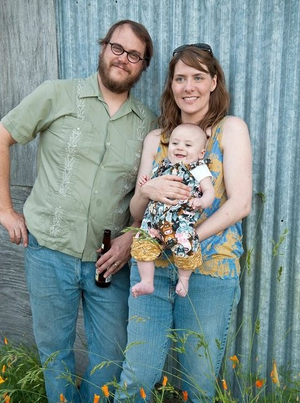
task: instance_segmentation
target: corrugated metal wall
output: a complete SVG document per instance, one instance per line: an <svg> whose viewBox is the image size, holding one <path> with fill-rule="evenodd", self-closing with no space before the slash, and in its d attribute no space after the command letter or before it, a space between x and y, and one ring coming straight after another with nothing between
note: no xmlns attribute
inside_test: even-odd
<svg viewBox="0 0 300 403"><path fill-rule="evenodd" d="M150 66L134 90L135 94L155 111L159 112L159 98L163 88L167 65L174 48L184 43L205 42L209 43L223 66L232 98L231 113L243 118L249 126L254 156L253 179L253 211L245 223L245 262L242 277L242 295L235 320L231 327L232 337L228 355L238 355L245 370L269 379L273 358L279 365L289 366L295 374L299 373L300 340L299 201L300 176L297 158L299 154L300 68L300 0L114 0L56 0L55 4L57 31L57 39L51 34L49 40L57 41L60 78L83 77L96 71L99 49L96 39L103 37L110 25L119 19L130 18L143 23L148 29L154 41L156 55ZM1 274L3 265L10 266L1 253ZM6 294L6 302L13 304L14 296ZM24 55L25 63L33 60L32 54ZM0 318L0 331L8 331ZM12 50L16 44L13 36L9 39ZM47 0L35 0L36 4L45 3L51 8ZM19 83L18 78L14 75L11 80ZM32 28L34 37L40 35ZM44 9L40 13L46 18ZM83 329L80 323L79 332Z"/></svg>
<svg viewBox="0 0 300 403"><path fill-rule="evenodd" d="M230 112L241 117L249 124L254 156L254 177L253 210L245 225L245 242L248 258L242 277L243 292L236 323L232 325L233 332L239 330L230 349L232 354L253 358L242 364L252 366L251 373L260 372L260 376L268 378L271 371L273 358L281 365L289 362L296 373L300 370L299 358L300 348L300 312L298 226L299 169L296 163L299 150L298 120L299 116L300 52L300 3L296 0L226 0L156 0L150 1L128 0L104 1L79 1L58 0L56 14L60 16L59 35L60 73L62 77L84 76L93 72L97 66L98 48L96 41L105 34L109 26L116 20L127 18L139 21L147 27L154 41L155 55L150 67L136 87L135 93L155 111L159 112L159 98L163 88L167 66L174 48L185 43L208 42L224 68L232 99Z"/></svg>

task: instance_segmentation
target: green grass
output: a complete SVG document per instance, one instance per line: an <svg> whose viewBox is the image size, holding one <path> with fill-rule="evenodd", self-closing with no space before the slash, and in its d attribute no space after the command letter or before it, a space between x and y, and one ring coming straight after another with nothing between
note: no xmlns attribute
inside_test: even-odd
<svg viewBox="0 0 300 403"><path fill-rule="evenodd" d="M217 383L217 395L215 402L232 403L279 403L300 402L300 373L294 375L288 365L277 369L276 362L274 362L268 378L260 378L259 374L245 373L242 360L236 355L231 357L225 357L224 364L220 379ZM16 346L5 339L0 348L0 402L13 403L47 403L44 384L43 373L35 347L29 347L21 344ZM170 383L166 374L161 384L157 384L152 396L154 403L177 403L186 401L181 391ZM108 401L99 387L99 393L100 399L95 398L95 402L103 402ZM234 375L232 385L227 380L233 370ZM132 402L129 397L127 402ZM268 388L271 392L267 393Z"/></svg>
<svg viewBox="0 0 300 403"><path fill-rule="evenodd" d="M43 370L40 363L36 348L22 345L22 344L15 346L4 338L3 343L0 347L0 367L1 371L0 386L0 402L21 403L47 403L44 383Z"/></svg>

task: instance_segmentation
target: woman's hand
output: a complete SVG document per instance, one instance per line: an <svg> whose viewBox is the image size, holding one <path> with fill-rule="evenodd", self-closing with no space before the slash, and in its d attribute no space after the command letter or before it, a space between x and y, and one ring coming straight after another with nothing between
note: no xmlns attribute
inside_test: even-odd
<svg viewBox="0 0 300 403"><path fill-rule="evenodd" d="M141 196L150 200L157 201L168 204L172 205L176 205L179 200L184 200L190 197L191 193L191 189L186 185L182 184L182 178L174 175L164 175L150 180L146 183L140 189Z"/></svg>
<svg viewBox="0 0 300 403"><path fill-rule="evenodd" d="M186 185L182 184L182 178L172 175L163 175L163 176L151 179L145 183L142 187L137 187L134 195L130 203L130 211L135 220L142 221L145 210L150 200L161 202L170 205L176 205L179 200L185 200L189 198L191 194L191 189Z"/></svg>

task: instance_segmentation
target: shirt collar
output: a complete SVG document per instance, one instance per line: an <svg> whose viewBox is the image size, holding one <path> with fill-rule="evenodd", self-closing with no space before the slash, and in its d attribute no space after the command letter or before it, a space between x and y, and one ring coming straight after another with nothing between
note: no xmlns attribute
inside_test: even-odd
<svg viewBox="0 0 300 403"><path fill-rule="evenodd" d="M82 98L97 97L100 101L105 102L102 94L98 84L98 73L94 73L94 74L85 79L81 92L79 97ZM141 119L144 117L142 105L130 92L129 96L118 112L122 112L122 115L133 112Z"/></svg>

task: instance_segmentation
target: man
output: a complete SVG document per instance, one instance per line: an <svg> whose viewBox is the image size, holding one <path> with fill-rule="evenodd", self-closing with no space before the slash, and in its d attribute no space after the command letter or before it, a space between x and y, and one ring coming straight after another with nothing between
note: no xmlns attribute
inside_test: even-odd
<svg viewBox="0 0 300 403"><path fill-rule="evenodd" d="M127 302L129 287L129 269L127 264L130 254L132 234L120 232L129 224L129 203L135 183L144 136L151 130L154 119L153 113L130 94L130 90L150 63L153 52L152 39L143 25L129 20L122 20L113 25L103 40L99 41L102 47L99 57L98 72L84 80L58 80L45 82L2 119L0 126L0 222L8 231L11 242L25 245L25 267L32 311L34 332L42 364L46 365L45 378L48 401L54 403L59 402L61 393L68 402L93 402L94 394L100 394L100 387L119 376L126 340ZM24 206L24 216L14 211L9 190L9 147L15 143L26 144L39 133L40 137L38 155L38 174L31 193ZM80 299L82 301L89 360L87 369L79 388L75 386L75 361L73 347L76 335L76 324ZM112 283L108 288L95 287L95 263L105 228L112 229L112 249L97 261L97 269L107 275L113 274ZM111 365L99 365L107 360ZM99 369L90 374L97 364Z"/></svg>

